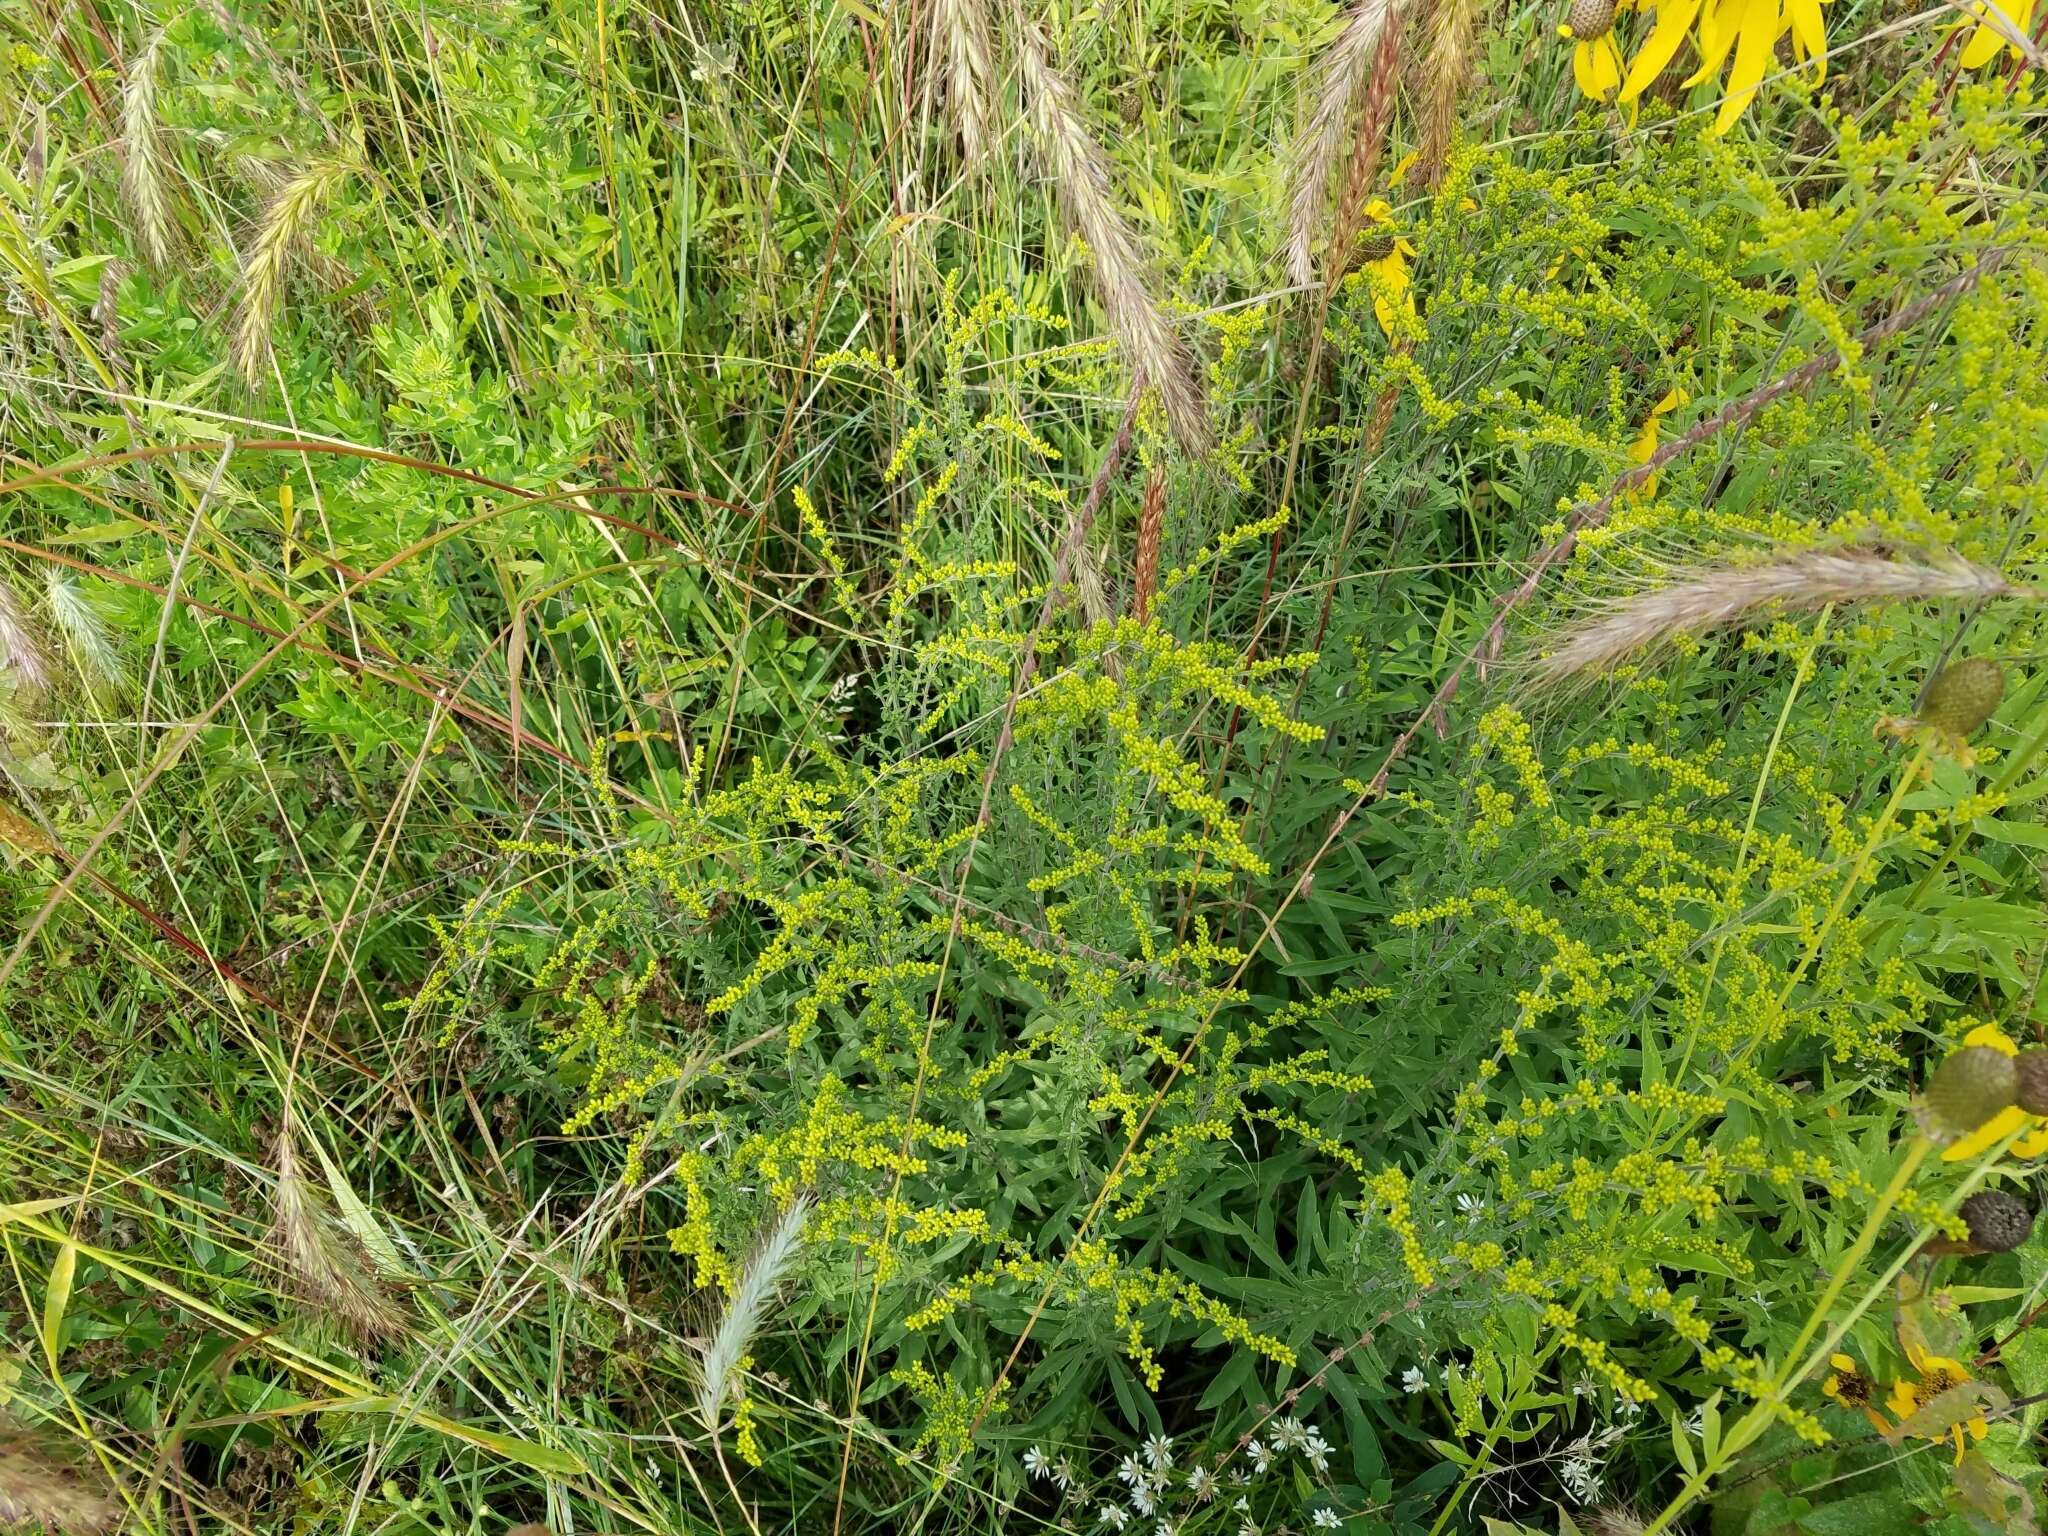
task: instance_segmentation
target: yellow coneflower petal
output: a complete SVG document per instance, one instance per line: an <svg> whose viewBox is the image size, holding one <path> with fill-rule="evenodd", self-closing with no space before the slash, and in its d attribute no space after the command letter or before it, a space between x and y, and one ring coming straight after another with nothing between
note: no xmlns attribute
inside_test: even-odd
<svg viewBox="0 0 2048 1536"><path fill-rule="evenodd" d="M1700 9L1700 0L1660 0L1655 26L1630 65L1618 99L1624 103L1633 102L1666 68L1682 44Z"/></svg>
<svg viewBox="0 0 2048 1536"><path fill-rule="evenodd" d="M1965 1036L1963 1043L1965 1047L1978 1046L1993 1049L2010 1058L2016 1058L2019 1053L2018 1047L1998 1025L1991 1023L1978 1025Z"/></svg>
<svg viewBox="0 0 2048 1536"><path fill-rule="evenodd" d="M1573 58L1575 79L1582 93L1592 99L1606 103L1620 86L1621 74L1619 54L1610 34L1590 42L1581 42L1575 45Z"/></svg>
<svg viewBox="0 0 2048 1536"><path fill-rule="evenodd" d="M1778 29L1780 13L1778 0L1747 0L1741 18L1734 59L1729 76L1727 91L1713 127L1715 135L1725 134L1739 118L1755 95L1769 64Z"/></svg>
<svg viewBox="0 0 2048 1536"><path fill-rule="evenodd" d="M1826 79L1826 41L1825 26L1818 0L1786 0L1786 15L1796 57L1814 64L1816 85Z"/></svg>
<svg viewBox="0 0 2048 1536"><path fill-rule="evenodd" d="M1943 1150L1940 1159L1945 1162L1961 1161L1981 1155L2006 1137L2026 1127L2031 1117L2016 1106L2007 1106L1996 1115Z"/></svg>
<svg viewBox="0 0 2048 1536"><path fill-rule="evenodd" d="M2022 1159L2033 1159L2048 1153L2048 1121L2044 1123L2031 1134L2023 1137L2015 1143L2011 1150L2014 1157Z"/></svg>
<svg viewBox="0 0 2048 1536"><path fill-rule="evenodd" d="M1706 0L1698 18L1698 48L1701 59L1700 67L1682 83L1685 88L1690 88L1718 74L1734 42L1746 0Z"/></svg>

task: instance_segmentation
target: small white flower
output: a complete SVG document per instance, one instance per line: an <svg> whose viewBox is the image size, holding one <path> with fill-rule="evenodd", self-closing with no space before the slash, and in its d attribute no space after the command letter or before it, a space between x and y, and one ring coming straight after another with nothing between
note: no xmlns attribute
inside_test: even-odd
<svg viewBox="0 0 2048 1536"><path fill-rule="evenodd" d="M1455 1204L1458 1211L1469 1216L1477 1213L1483 1208L1482 1203L1476 1195L1467 1192L1458 1195Z"/></svg>
<svg viewBox="0 0 2048 1536"><path fill-rule="evenodd" d="M1239 1536L1259 1536L1258 1527L1247 1517L1242 1523L1239 1529Z"/></svg>
<svg viewBox="0 0 2048 1536"><path fill-rule="evenodd" d="M1599 1496L1602 1484L1591 1462L1580 1458L1570 1458L1561 1463L1559 1471L1560 1480L1569 1493L1582 1502L1590 1503Z"/></svg>
<svg viewBox="0 0 2048 1536"><path fill-rule="evenodd" d="M1313 1512L1312 1523L1319 1529L1337 1529L1341 1523L1340 1517L1331 1509L1327 1507L1320 1507Z"/></svg>
<svg viewBox="0 0 2048 1536"><path fill-rule="evenodd" d="M1143 1470L1135 1456L1127 1454L1120 1462L1116 1471L1116 1477L1127 1485L1135 1486L1142 1480Z"/></svg>
<svg viewBox="0 0 2048 1536"><path fill-rule="evenodd" d="M1401 1385L1406 1393L1417 1394L1426 1390L1427 1382L1424 1373L1419 1367L1411 1366L1401 1376Z"/></svg>
<svg viewBox="0 0 2048 1536"><path fill-rule="evenodd" d="M1168 1519L1163 1518L1158 1521L1155 1530L1155 1536L1174 1536L1178 1528L1175 1522Z"/></svg>
<svg viewBox="0 0 2048 1536"><path fill-rule="evenodd" d="M1032 1477L1043 1478L1049 1475L1050 1462L1039 1447L1035 1445L1028 1449L1023 1458L1023 1464L1026 1470Z"/></svg>
<svg viewBox="0 0 2048 1536"><path fill-rule="evenodd" d="M1248 1496L1240 1495L1234 1503L1232 1507L1239 1512L1248 1513L1249 1509Z"/></svg>
<svg viewBox="0 0 2048 1536"><path fill-rule="evenodd" d="M1618 1411L1620 1417L1625 1420L1634 1420L1642 1411L1642 1405L1630 1399L1625 1399L1619 1404Z"/></svg>
<svg viewBox="0 0 2048 1536"><path fill-rule="evenodd" d="M1173 1466L1173 1458L1170 1450L1171 1438L1160 1434L1155 1434L1144 1442L1143 1449L1146 1459L1154 1471L1165 1471Z"/></svg>
<svg viewBox="0 0 2048 1536"><path fill-rule="evenodd" d="M1071 1460L1063 1455L1054 1462L1051 1473L1052 1479L1060 1489L1065 1490L1073 1485L1075 1475Z"/></svg>
<svg viewBox="0 0 2048 1536"><path fill-rule="evenodd" d="M1189 1490L1198 1502L1207 1503L1214 1497L1217 1487L1217 1481L1214 1475L1205 1468L1199 1466L1190 1470L1186 1479Z"/></svg>
<svg viewBox="0 0 2048 1536"><path fill-rule="evenodd" d="M1301 1452L1318 1474L1327 1470L1331 1448L1317 1429L1309 1428Z"/></svg>
<svg viewBox="0 0 2048 1536"><path fill-rule="evenodd" d="M1126 1526L1130 1517L1127 1511L1116 1505L1106 1504L1100 1507L1098 1514L1098 1523L1110 1526L1114 1529L1120 1531Z"/></svg>
<svg viewBox="0 0 2048 1536"><path fill-rule="evenodd" d="M1272 1433L1272 1440L1277 1449L1293 1449L1298 1447L1305 1438L1305 1430L1300 1421L1291 1415L1277 1420Z"/></svg>
<svg viewBox="0 0 2048 1536"><path fill-rule="evenodd" d="M1156 1506L1150 1485L1142 1480L1133 1485L1129 1497L1130 1505L1142 1516L1151 1516Z"/></svg>
<svg viewBox="0 0 2048 1536"><path fill-rule="evenodd" d="M1255 1439L1246 1445L1245 1450L1253 1462L1256 1471L1262 1473L1268 1469L1273 1459L1273 1450Z"/></svg>

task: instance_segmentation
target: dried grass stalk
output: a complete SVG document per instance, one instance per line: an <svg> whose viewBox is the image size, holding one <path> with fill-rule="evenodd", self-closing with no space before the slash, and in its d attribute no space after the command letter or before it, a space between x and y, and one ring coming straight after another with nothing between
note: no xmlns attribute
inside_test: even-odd
<svg viewBox="0 0 2048 1536"><path fill-rule="evenodd" d="M1609 671L1631 657L1684 636L1694 636L1790 612L1814 609L1828 604L1936 600L1976 600L2013 594L2016 590L1998 571L1960 561L1919 564L1868 551L1813 551L1749 566L1707 566L1678 571L1668 583L1598 608L1571 626L1562 643L1532 664L1531 680L1539 690Z"/></svg>
<svg viewBox="0 0 2048 1536"><path fill-rule="evenodd" d="M993 85L989 22L982 0L935 0L932 6L933 56L942 73L948 109L968 163L979 160L987 141Z"/></svg>
<svg viewBox="0 0 2048 1536"><path fill-rule="evenodd" d="M1323 228L1330 183L1344 149L1347 129L1366 95L1383 30L1393 12L1393 0L1357 0L1339 36L1327 52L1317 74L1315 104L1307 124L1294 146L1289 165L1289 236L1286 251L1286 265L1292 282L1305 287L1315 280L1315 243Z"/></svg>
<svg viewBox="0 0 2048 1536"><path fill-rule="evenodd" d="M1068 216L1093 253L1099 290L1112 327L1129 361L1157 388L1172 432L1184 451L1195 456L1208 447L1209 428L1202 395L1188 351L1166 319L1148 287L1138 238L1113 203L1106 157L1084 123L1073 88L1048 60L1045 39L1034 22L1019 18L1021 69L1030 118Z"/></svg>
<svg viewBox="0 0 2048 1536"><path fill-rule="evenodd" d="M1417 186L1434 191L1445 169L1470 68L1479 11L1477 0L1436 0L1429 18L1418 125L1418 144L1414 172Z"/></svg>
<svg viewBox="0 0 2048 1536"><path fill-rule="evenodd" d="M120 1522L122 1506L96 1478L80 1471L65 1447L28 1429L0 1423L0 1525L31 1527L78 1536L110 1530Z"/></svg>
<svg viewBox="0 0 2048 1536"><path fill-rule="evenodd" d="M14 590L4 579L0 579L0 682L10 685L16 703L31 707L48 695L54 683L54 669L49 650L26 608Z"/></svg>
<svg viewBox="0 0 2048 1536"><path fill-rule="evenodd" d="M273 199L242 263L242 299L235 323L234 358L246 381L257 384L270 352L270 339L293 254L299 249L313 223L353 167L344 160L317 161L286 183Z"/></svg>
<svg viewBox="0 0 2048 1536"><path fill-rule="evenodd" d="M157 109L157 88L164 31L157 28L128 63L122 103L123 191L136 226L137 243L149 262L160 269L168 265L172 255L172 229L167 191L167 166Z"/></svg>
<svg viewBox="0 0 2048 1536"><path fill-rule="evenodd" d="M1147 482L1138 525L1131 615L1141 624L1147 621L1151 600L1156 590L1165 503L1165 478L1163 469L1155 466Z"/></svg>
<svg viewBox="0 0 2048 1536"><path fill-rule="evenodd" d="M1381 29L1345 175L1326 265L1325 282L1333 286L1355 263L1365 208L1383 156L1400 72L1403 32L1400 18L1390 6L1390 14Z"/></svg>
<svg viewBox="0 0 2048 1536"><path fill-rule="evenodd" d="M353 1237L342 1228L317 1191L302 1176L290 1132L279 1137L276 1150L277 1174L271 1242L286 1281L301 1304L328 1313L366 1345L402 1335L406 1330L405 1314L379 1285L370 1260Z"/></svg>
<svg viewBox="0 0 2048 1536"><path fill-rule="evenodd" d="M764 1320L768 1306L778 1292L800 1250L803 1226L812 1206L809 1198L799 1198L770 1226L748 1260L705 1345L696 1406L700 1418L712 1434L718 1434L722 1408L729 1392L732 1376L747 1353Z"/></svg>

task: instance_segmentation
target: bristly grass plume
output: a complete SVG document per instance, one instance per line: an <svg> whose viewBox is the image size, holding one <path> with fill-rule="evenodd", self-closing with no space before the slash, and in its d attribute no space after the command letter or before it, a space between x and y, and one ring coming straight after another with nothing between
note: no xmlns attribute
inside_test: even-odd
<svg viewBox="0 0 2048 1536"><path fill-rule="evenodd" d="M1340 162L1349 127L1366 96L1383 28L1388 24L1393 8L1392 0L1358 0L1338 37L1324 57L1316 77L1315 102L1306 126L1296 141L1288 163L1289 225L1285 257L1290 280L1304 288L1315 281L1315 247L1323 232L1332 176Z"/></svg>
<svg viewBox="0 0 2048 1536"><path fill-rule="evenodd" d="M17 703L31 706L47 695L54 681L53 666L48 648L21 598L4 578L0 578L0 682L8 683Z"/></svg>
<svg viewBox="0 0 2048 1536"><path fill-rule="evenodd" d="M1684 636L1697 636L1787 612L1812 610L1826 604L1937 600L1964 601L2011 595L2020 591L1995 570L1961 561L1921 564L1866 551L1810 551L1754 565L1699 566L1674 572L1670 580L1649 590L1598 607L1569 621L1561 642L1531 663L1531 686L1544 689L1610 671L1628 659Z"/></svg>
<svg viewBox="0 0 2048 1536"><path fill-rule="evenodd" d="M980 159L987 142L993 87L993 74L989 21L982 0L934 0L932 7L933 57L944 85L945 100L965 158L971 164Z"/></svg>
<svg viewBox="0 0 2048 1536"><path fill-rule="evenodd" d="M77 1536L109 1530L119 1522L123 1512L119 1503L74 1467L73 1458L46 1437L27 1429L0 1421L0 1525L31 1527Z"/></svg>
<svg viewBox="0 0 2048 1536"><path fill-rule="evenodd" d="M1427 17L1427 41L1418 95L1415 185L1433 191L1447 163L1457 123L1458 111L1470 68L1480 9L1478 0L1435 0Z"/></svg>
<svg viewBox="0 0 2048 1536"><path fill-rule="evenodd" d="M242 262L242 299L236 316L233 346L235 362L245 379L252 385L260 381L291 261L316 219L353 168L346 160L332 159L315 162L288 182L272 201Z"/></svg>
<svg viewBox="0 0 2048 1536"><path fill-rule="evenodd" d="M46 596L52 620L79 677L88 692L96 697L116 695L125 687L126 675L120 656L110 637L106 619L84 594L67 571L53 567L46 581Z"/></svg>
<svg viewBox="0 0 2048 1536"><path fill-rule="evenodd" d="M278 1138L276 1152L277 1174L273 1196L274 1214L270 1237L283 1278L303 1304L329 1314L366 1346L399 1336L407 1327L404 1313L378 1283L369 1258L354 1239L343 1231L323 1200L301 1174L295 1145L288 1130Z"/></svg>
<svg viewBox="0 0 2048 1536"><path fill-rule="evenodd" d="M704 1346L696 1405L699 1417L713 1435L718 1432L722 1407L729 1393L731 1379L765 1319L766 1310L784 1282L800 1250L804 1224L812 1205L808 1197L799 1197L769 1227L745 1265Z"/></svg>
<svg viewBox="0 0 2048 1536"><path fill-rule="evenodd" d="M1106 156L1085 125L1073 87L1049 62L1045 38L1033 22L1019 19L1019 37L1025 95L1030 117L1063 206L1092 254L1100 293L1112 327L1130 363L1157 389L1175 438L1190 457L1203 453L1211 433L1202 394L1188 350L1165 317L1149 287L1139 240L1114 204Z"/></svg>
<svg viewBox="0 0 2048 1536"><path fill-rule="evenodd" d="M157 110L158 79L165 33L158 27L129 61L122 101L123 190L135 223L138 244L151 264L160 269L168 265L172 252L172 231L168 202L165 153Z"/></svg>

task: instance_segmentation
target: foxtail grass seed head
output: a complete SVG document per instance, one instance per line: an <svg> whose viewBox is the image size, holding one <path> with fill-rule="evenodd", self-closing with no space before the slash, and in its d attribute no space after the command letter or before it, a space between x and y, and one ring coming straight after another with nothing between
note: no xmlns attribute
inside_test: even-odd
<svg viewBox="0 0 2048 1536"><path fill-rule="evenodd" d="M942 70L946 103L965 158L971 164L979 160L987 143L993 87L989 20L982 0L935 0L932 8L933 56Z"/></svg>
<svg viewBox="0 0 2048 1536"><path fill-rule="evenodd" d="M157 111L157 88L165 32L159 27L151 35L128 63L122 102L122 189L135 224L136 242L148 261L159 270L169 264L172 254L172 229L167 190L167 163Z"/></svg>
<svg viewBox="0 0 2048 1536"><path fill-rule="evenodd" d="M1470 71L1479 14L1478 0L1436 0L1428 18L1428 36L1418 114L1418 141L1413 175L1416 185L1433 191L1447 166L1459 109Z"/></svg>
<svg viewBox="0 0 2048 1536"><path fill-rule="evenodd" d="M280 1138L276 1149L277 1175L273 1196L274 1212L270 1240L284 1278L303 1305L330 1315L366 1346L402 1335L406 1326L404 1314L378 1283L369 1258L350 1234L343 1230L315 1189L303 1177L294 1145L288 1134Z"/></svg>
<svg viewBox="0 0 2048 1536"><path fill-rule="evenodd" d="M2018 1073L2012 1058L1989 1046L1964 1046L1950 1053L1937 1067L1924 1088L1922 1105L1924 1129L1936 1141L1954 1141L1970 1133L2016 1102L2018 1091Z"/></svg>
<svg viewBox="0 0 2048 1536"><path fill-rule="evenodd" d="M1999 572L1959 560L1925 565L1863 551L1800 552L1755 565L1706 566L1676 571L1668 582L1638 595L1596 606L1570 623L1562 641L1532 666L1533 686L1544 688L1606 673L1630 658L1685 636L1698 636L1784 614L1835 604L1938 600L1972 601L2011 594L2015 590Z"/></svg>
<svg viewBox="0 0 2048 1536"><path fill-rule="evenodd" d="M95 697L120 693L127 682L120 656L110 637L107 622L66 571L52 568L46 583L47 604L55 627L78 674L91 694Z"/></svg>
<svg viewBox="0 0 2048 1536"><path fill-rule="evenodd" d="M48 1437L10 1424L0 1423L0 1524L12 1527L37 1528L65 1536L78 1536L110 1530L121 1520L122 1507L97 1478L78 1469L75 1459Z"/></svg>
<svg viewBox="0 0 2048 1536"><path fill-rule="evenodd" d="M313 164L287 182L271 202L241 262L242 297L235 321L233 348L235 363L249 384L259 383L270 352L270 341L292 260L319 216L352 169L344 160L325 160Z"/></svg>
<svg viewBox="0 0 2048 1536"><path fill-rule="evenodd" d="M2003 697L2005 684L2003 668L1997 661L1987 658L1971 658L1946 666L1930 685L1918 716L1921 723L1935 728L1955 740L1966 740L1992 716Z"/></svg>
<svg viewBox="0 0 2048 1536"><path fill-rule="evenodd" d="M1348 13L1342 32L1326 53L1316 76L1314 103L1307 123L1295 143L1288 162L1289 224L1285 256L1289 278L1304 288L1315 281L1315 249L1325 233L1331 181L1342 157L1352 121L1361 107L1370 82L1382 30L1389 22L1392 0L1359 0Z"/></svg>
<svg viewBox="0 0 2048 1536"><path fill-rule="evenodd" d="M48 647L20 597L5 579L0 577L0 684L8 688L18 705L32 707L48 695L54 683L54 670Z"/></svg>
<svg viewBox="0 0 2048 1536"><path fill-rule="evenodd" d="M812 1205L808 1197L800 1197L765 1231L734 1286L703 1349L697 1405L699 1418L710 1432L717 1435L732 1379L765 1319L767 1309L787 1277L800 1251L804 1224Z"/></svg>
<svg viewBox="0 0 2048 1536"><path fill-rule="evenodd" d="M1049 61L1045 40L1034 22L1020 21L1019 53L1030 120L1064 209L1092 253L1098 286L1111 326L1127 359L1157 391L1171 429L1184 452L1197 457L1207 449L1210 434L1201 390L1187 349L1164 316L1148 286L1139 242L1113 201L1107 160L1084 123L1074 89Z"/></svg>
<svg viewBox="0 0 2048 1536"><path fill-rule="evenodd" d="M1971 1246L1986 1252L2009 1252L2023 1244L2031 1233L2035 1217L2033 1210L2018 1198L2006 1192L1985 1190L1975 1193L1962 1202L1959 1213L1967 1224Z"/></svg>

